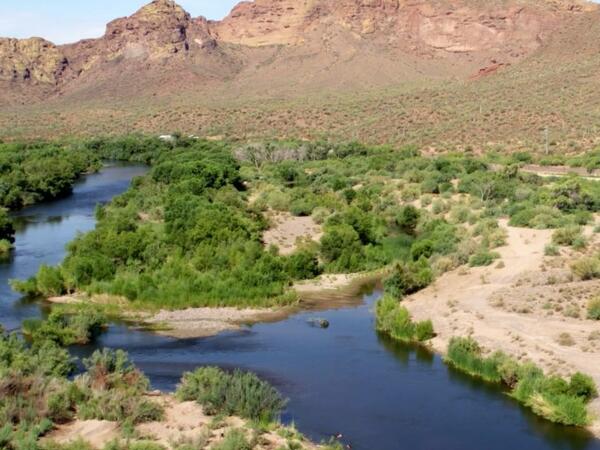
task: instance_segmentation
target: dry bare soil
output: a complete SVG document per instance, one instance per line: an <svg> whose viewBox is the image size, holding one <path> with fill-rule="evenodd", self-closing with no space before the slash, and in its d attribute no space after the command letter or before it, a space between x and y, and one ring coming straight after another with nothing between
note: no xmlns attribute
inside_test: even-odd
<svg viewBox="0 0 600 450"><path fill-rule="evenodd" d="M206 415L201 406L194 402L180 402L168 395L161 395L153 399L162 404L165 410L165 418L161 421L137 425L135 429L136 441L150 441L161 445L169 449L181 444L191 444L199 448L212 448L220 443L229 431L236 429L245 430L248 439L252 439L253 432L248 423L241 419L234 417L217 418ZM121 426L116 422L93 420L84 421L78 420L60 426L44 439L63 444L84 440L89 443L95 448L103 448L107 444L116 440L123 440ZM258 444L255 448L259 450L273 450L279 448L287 447L288 441L285 436L290 435L290 431L278 426L274 426L272 431L261 433L258 438ZM302 439L294 439L302 450L315 450L320 448Z"/></svg>
<svg viewBox="0 0 600 450"><path fill-rule="evenodd" d="M428 288L406 299L405 305L418 320L432 319L437 336L432 341L433 349L443 354L451 337L471 335L488 350L501 350L520 359L533 361L551 373L566 375L579 371L589 374L600 385L600 323L586 319L585 306L589 297L599 292L599 281L576 281L570 274L567 262L574 257L564 248L560 257L544 257L544 249L551 239L552 231L515 228L504 224L508 234L507 245L498 249L502 259L493 266L481 268L460 268L441 276ZM591 405L597 416L600 411L600 400ZM594 432L600 432L597 421Z"/></svg>

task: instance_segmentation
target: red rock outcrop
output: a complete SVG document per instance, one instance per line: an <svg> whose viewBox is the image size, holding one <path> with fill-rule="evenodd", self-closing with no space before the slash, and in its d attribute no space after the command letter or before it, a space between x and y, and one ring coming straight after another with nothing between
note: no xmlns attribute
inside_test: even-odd
<svg viewBox="0 0 600 450"><path fill-rule="evenodd" d="M406 76L409 61L442 61L435 76L443 78L446 68L452 68L446 75L467 77L494 60L501 64L510 64L535 51L560 24L573 16L595 8L593 4L577 0L499 0L492 2L473 0L261 0L240 2L223 21L208 21L203 18L193 18L172 0L154 0L131 16L110 22L103 37L61 46L36 38L24 40L0 39L0 81L14 85L46 84L57 92L83 79L88 90L98 79L107 85L110 78L122 79L133 74L138 87L147 77L149 85L157 80L189 78L195 80L204 75L212 79L231 79L243 71L247 81L252 78L251 70L262 81L268 69L278 79L289 75L290 69L296 77L313 78L319 67L336 68L347 73L348 64L376 64L387 79ZM330 72L324 82L345 83Z"/></svg>
<svg viewBox="0 0 600 450"><path fill-rule="evenodd" d="M50 42L40 38L33 38L21 40L4 38L0 38L0 80L6 81L23 82L55 83L68 67L68 62L62 50Z"/></svg>
<svg viewBox="0 0 600 450"><path fill-rule="evenodd" d="M520 1L482 2L471 0L445 0L439 1L417 0L256 0L252 2L241 2L223 21L210 24L218 40L248 46L281 45L301 44L310 39L316 29L344 28L365 39L378 37L389 45L410 51L436 54L490 51L504 52L517 57L536 49L544 38L565 15L593 7L587 3L577 2Z"/></svg>

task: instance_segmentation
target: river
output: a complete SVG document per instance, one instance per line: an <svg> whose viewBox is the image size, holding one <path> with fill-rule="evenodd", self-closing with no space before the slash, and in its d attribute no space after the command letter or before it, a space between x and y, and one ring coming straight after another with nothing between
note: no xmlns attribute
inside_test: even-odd
<svg viewBox="0 0 600 450"><path fill-rule="evenodd" d="M302 432L318 442L340 432L344 442L359 450L409 450L559 449L600 450L600 443L584 431L552 424L535 416L512 400L498 388L463 375L447 367L439 357L421 349L392 342L374 332L372 308L380 292L371 289L353 306L316 313L312 312L300 313L278 323L258 324L238 332L229 332L210 338L179 340L154 335L115 323L93 346L73 347L72 352L78 356L87 356L97 347L124 348L150 379L154 388L168 391L174 389L183 372L205 365L252 370L273 383L290 401L282 419L286 422L294 422ZM41 315L43 307L23 301L10 288L8 282L10 278L26 278L35 273L41 264L56 264L64 258L66 244L79 233L94 228L94 208L127 189L132 177L143 174L147 168L134 165L108 165L102 172L87 176L76 184L70 197L28 208L16 214L18 225L13 260L0 266L0 322L7 329L16 329L24 318ZM325 318L332 324L326 329L309 326L307 320L315 317Z"/></svg>

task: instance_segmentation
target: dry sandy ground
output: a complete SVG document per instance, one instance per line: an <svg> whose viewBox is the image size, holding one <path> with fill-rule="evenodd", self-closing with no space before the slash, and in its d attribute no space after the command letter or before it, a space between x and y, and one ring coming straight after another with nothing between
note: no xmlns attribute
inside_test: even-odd
<svg viewBox="0 0 600 450"><path fill-rule="evenodd" d="M280 255L287 255L291 254L296 250L298 241L307 240L319 241L323 234L321 227L314 221L312 217L297 217L287 213L280 212L276 213L272 212L268 216L273 226L264 233L263 239L266 246L275 245L279 248Z"/></svg>
<svg viewBox="0 0 600 450"><path fill-rule="evenodd" d="M522 360L532 360L550 372L565 375L578 371L590 374L600 386L600 342L595 343L589 339L600 329L598 322L556 314L552 315L536 313L528 304L540 293L536 291L536 279L544 277L544 246L551 241L552 231L508 227L504 221L502 225L508 230L507 246L498 249L503 263L484 268L458 269L443 275L432 286L406 299L405 304L417 320L431 319L438 336L431 342L435 351L445 353L450 337L471 335L487 349L504 351ZM497 301L499 292L511 292L521 298L510 297L511 308L506 308ZM595 413L600 416L600 400L591 405ZM567 346L561 338L566 332L572 340ZM596 421L596 433L600 432Z"/></svg>
<svg viewBox="0 0 600 450"><path fill-rule="evenodd" d="M225 331L239 330L243 325L261 322L267 322L279 320L289 314L291 308L269 309L240 309L223 307L219 308L205 308L192 308L184 310L167 311L165 310L145 320L144 323L156 328L156 333L181 339L205 337L215 335Z"/></svg>
<svg viewBox="0 0 600 450"><path fill-rule="evenodd" d="M160 395L153 399L162 404L165 409L164 421L142 424L135 427L135 435L138 440L150 441L160 444L169 449L182 444L190 444L199 449L212 448L221 441L228 432L233 429L243 429L247 431L248 439L252 440L252 433L244 420L234 417L230 417L218 420L205 414L201 406L194 402L178 402L170 395ZM110 442L121 438L121 432L119 424L115 422L93 420L89 421L77 421L60 426L46 437L47 440L64 444L81 439L89 443L95 448L100 449ZM272 431L260 434L257 438L256 450L273 450L279 448L288 448L288 440L281 435L290 433L280 433L285 429L277 427ZM293 439L301 445L295 448L306 450L315 450L320 448L304 440Z"/></svg>

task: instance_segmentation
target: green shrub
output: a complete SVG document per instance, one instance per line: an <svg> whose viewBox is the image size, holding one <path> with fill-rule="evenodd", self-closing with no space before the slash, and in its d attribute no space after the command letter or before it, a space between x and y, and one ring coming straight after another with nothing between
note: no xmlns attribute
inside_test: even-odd
<svg viewBox="0 0 600 450"><path fill-rule="evenodd" d="M558 256L560 255L560 251L558 247L556 245L552 244L549 244L545 246L544 250L544 254L547 256Z"/></svg>
<svg viewBox="0 0 600 450"><path fill-rule="evenodd" d="M583 399L588 402L597 397L598 393L595 383L591 377L582 373L578 372L571 376L570 382L568 388L568 394L574 395Z"/></svg>
<svg viewBox="0 0 600 450"><path fill-rule="evenodd" d="M427 259L421 257L417 262L397 263L394 267L391 274L384 280L384 289L387 294L399 299L406 295L412 294L428 286L433 281L434 277L433 271Z"/></svg>
<svg viewBox="0 0 600 450"><path fill-rule="evenodd" d="M253 446L249 443L243 430L233 429L228 432L225 436L224 439L213 447L213 450L252 450Z"/></svg>
<svg viewBox="0 0 600 450"><path fill-rule="evenodd" d="M56 309L52 311L46 320L32 319L25 320L22 327L23 333L34 341L41 341L49 340L64 346L76 344L86 344L95 339L107 325L107 319L103 314L92 308L85 308L73 314L60 309Z"/></svg>
<svg viewBox="0 0 600 450"><path fill-rule="evenodd" d="M264 422L270 422L275 420L285 406L286 402L277 391L268 383L259 379L255 374L237 370L232 373L228 373L216 367L205 367L189 373L185 373L177 390L177 397L183 401L196 401L203 406L208 414L217 414L234 415L253 420Z"/></svg>
<svg viewBox="0 0 600 450"><path fill-rule="evenodd" d="M319 263L317 253L309 250L300 250L287 258L285 264L286 271L293 280L305 280L314 278L322 273L322 269Z"/></svg>
<svg viewBox="0 0 600 450"><path fill-rule="evenodd" d="M354 271L358 270L362 267L363 259L363 251L359 235L350 225L340 225L327 229L321 240L321 253L326 262L336 271Z"/></svg>
<svg viewBox="0 0 600 450"><path fill-rule="evenodd" d="M83 360L87 372L75 380L82 393L81 399L78 403L78 416L84 420L96 419L122 422L126 421L134 424L159 420L163 418L163 410L160 405L144 397L149 385L149 381L130 361L127 354L120 350L104 350L94 352L91 357Z"/></svg>
<svg viewBox="0 0 600 450"><path fill-rule="evenodd" d="M413 261L418 261L422 257L426 258L426 259L431 257L434 251L433 242L428 239L420 240L415 242L411 247L411 257Z"/></svg>
<svg viewBox="0 0 600 450"><path fill-rule="evenodd" d="M400 212L396 218L396 225L405 233L410 235L414 235L420 217L420 213L416 207L409 205L402 208Z"/></svg>
<svg viewBox="0 0 600 450"><path fill-rule="evenodd" d="M582 280L589 280L597 278L600 278L600 257L595 256L593 257L584 257L576 261L571 264L571 270L575 276Z"/></svg>
<svg viewBox="0 0 600 450"><path fill-rule="evenodd" d="M393 297L385 294L376 304L376 329L381 332L387 334L394 339L405 342L424 342L431 339L435 336L432 321L426 321L414 323L407 309L401 306L399 302Z"/></svg>
<svg viewBox="0 0 600 450"><path fill-rule="evenodd" d="M595 297L589 300L587 307L587 315L588 319L593 320L600 320L600 297Z"/></svg>
<svg viewBox="0 0 600 450"><path fill-rule="evenodd" d="M570 226L568 227L560 228L556 230L553 234L552 238L552 242L557 245L567 246L571 246L578 240L583 239L581 227L577 226Z"/></svg>
<svg viewBox="0 0 600 450"><path fill-rule="evenodd" d="M492 252L485 250L481 250L470 257L469 262L470 267L479 267L492 265L491 264L501 256L496 252Z"/></svg>

